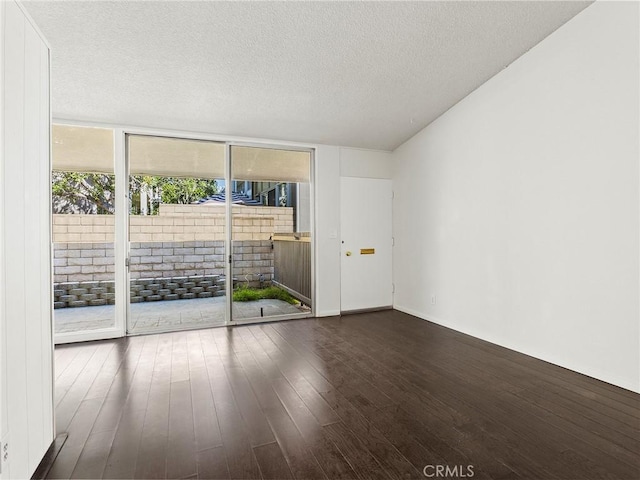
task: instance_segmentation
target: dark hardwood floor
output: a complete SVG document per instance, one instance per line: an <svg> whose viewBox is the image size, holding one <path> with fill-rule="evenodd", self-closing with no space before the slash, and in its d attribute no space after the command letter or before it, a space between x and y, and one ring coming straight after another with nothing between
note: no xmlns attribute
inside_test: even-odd
<svg viewBox="0 0 640 480"><path fill-rule="evenodd" d="M49 474L49 478L170 478L327 479L428 478L448 478L537 479L640 479L640 395L392 310L334 318L314 319L136 337L56 347L56 414L58 431L69 435Z"/></svg>

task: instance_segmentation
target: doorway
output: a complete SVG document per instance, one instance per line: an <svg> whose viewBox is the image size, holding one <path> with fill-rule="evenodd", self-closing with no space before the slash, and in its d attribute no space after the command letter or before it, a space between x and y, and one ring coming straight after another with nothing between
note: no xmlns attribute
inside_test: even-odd
<svg viewBox="0 0 640 480"><path fill-rule="evenodd" d="M392 247L392 180L383 179L341 177L341 203L341 312L348 312L391 307L393 302L393 287L391 275Z"/></svg>
<svg viewBox="0 0 640 480"><path fill-rule="evenodd" d="M225 233L226 215L224 204L204 205L203 199L218 194L225 177L225 143L218 142L159 136L126 134L126 162L128 170L128 247L126 260L128 283L127 333L134 334L201 328L224 325L226 321Z"/></svg>

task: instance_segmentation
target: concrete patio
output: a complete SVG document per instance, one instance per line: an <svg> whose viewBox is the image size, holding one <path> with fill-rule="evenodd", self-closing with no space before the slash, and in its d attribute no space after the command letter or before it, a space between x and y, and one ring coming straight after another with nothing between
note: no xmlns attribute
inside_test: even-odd
<svg viewBox="0 0 640 480"><path fill-rule="evenodd" d="M177 329L219 326L224 324L226 296L208 298L136 303L130 305L131 323L129 333L142 333ZM54 313L55 333L79 332L111 327L114 325L115 306L111 305L96 306L56 309ZM255 318L303 313L309 310L278 300L267 299L249 302L233 302L234 319L238 321Z"/></svg>

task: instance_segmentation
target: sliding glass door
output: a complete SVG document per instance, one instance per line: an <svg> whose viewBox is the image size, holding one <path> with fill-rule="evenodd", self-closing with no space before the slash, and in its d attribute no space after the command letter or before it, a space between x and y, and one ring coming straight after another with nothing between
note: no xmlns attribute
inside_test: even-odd
<svg viewBox="0 0 640 480"><path fill-rule="evenodd" d="M312 196L312 150L267 147L192 138L182 138L106 128L54 124L52 188L55 320L56 343L111 338L129 334L151 333L308 316L312 314L313 287Z"/></svg>
<svg viewBox="0 0 640 480"><path fill-rule="evenodd" d="M225 187L226 198L232 215L230 237L232 252L232 262L231 266L233 285L231 316L233 322L243 322L292 318L310 315L312 307L311 176L311 152L237 145L231 145L230 151L231 180Z"/></svg>
<svg viewBox="0 0 640 480"><path fill-rule="evenodd" d="M226 324L225 271L225 232L226 216L224 202L211 200L219 197L225 174L225 144L207 141L140 135L127 135L127 150L129 174L129 205L128 226L129 242L128 261L129 293L128 332L133 334L218 326Z"/></svg>
<svg viewBox="0 0 640 480"><path fill-rule="evenodd" d="M129 298L128 333L143 333L215 326L241 322L308 316L312 312L311 171L311 152L224 144L215 142L142 135L128 135L126 140L129 175L128 254Z"/></svg>

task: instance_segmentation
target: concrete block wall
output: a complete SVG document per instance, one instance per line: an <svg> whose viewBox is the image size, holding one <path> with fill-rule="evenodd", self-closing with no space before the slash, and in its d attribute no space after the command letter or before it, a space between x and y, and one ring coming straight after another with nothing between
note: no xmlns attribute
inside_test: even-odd
<svg viewBox="0 0 640 480"><path fill-rule="evenodd" d="M198 276L182 277L135 279L130 280L130 303L177 300L182 299L207 298L225 295L225 278L215 275L196 275ZM58 309L63 308L110 305L115 304L115 281L87 281L85 282L65 282L56 284L54 288L54 308Z"/></svg>
<svg viewBox="0 0 640 480"><path fill-rule="evenodd" d="M225 205L179 205L161 204L158 216L130 216L130 272L132 301L145 301L196 298L223 294L226 256L224 247L225 231ZM114 215L54 215L53 219L55 308L105 305L113 302L115 271L114 244ZM234 281L255 287L270 285L274 275L274 265L272 245L269 239L275 233L293 233L294 217L291 207L248 207L235 205L233 209L234 265ZM159 288L146 288L147 284Z"/></svg>
<svg viewBox="0 0 640 480"><path fill-rule="evenodd" d="M76 307L89 306L97 306L111 304L115 304L115 283L112 279L111 281L98 281L64 282L54 284L54 308Z"/></svg>
<svg viewBox="0 0 640 480"><path fill-rule="evenodd" d="M85 243L98 242L113 242L114 238L115 215L53 214L52 224L53 243L58 243L81 242Z"/></svg>
<svg viewBox="0 0 640 480"><path fill-rule="evenodd" d="M224 257L224 241L191 241L189 242L132 242L130 252L130 272L131 278L146 278L203 275L224 275L225 268Z"/></svg>
<svg viewBox="0 0 640 480"><path fill-rule="evenodd" d="M207 288L224 286L225 258L224 241L190 241L186 242L132 242L130 252L130 269L132 300L140 295L136 291L141 290L135 285L158 284L165 285L161 290L187 289L186 291L170 292L148 294L154 298L136 301L150 301L164 299L204 298L207 292L223 294L224 288ZM56 308L112 304L115 273L114 243L55 243L54 248L54 288ZM274 275L274 258L271 241L267 240L234 241L233 251L234 267L234 283L241 283L254 287L270 285ZM191 291L192 287L198 289L199 285L185 287L181 284L201 277L207 277L203 281L212 281L212 285L205 285L203 291ZM191 298L190 293L197 294Z"/></svg>
<svg viewBox="0 0 640 480"><path fill-rule="evenodd" d="M131 279L203 275L225 275L225 259L224 242L220 241L193 242L132 242L130 253L130 275ZM97 281L113 281L115 269L114 243L56 243L54 247L54 283ZM264 281L270 282L273 276L274 262L271 241L267 240L234 241L234 272L240 282L257 283L261 274Z"/></svg>
<svg viewBox="0 0 640 480"><path fill-rule="evenodd" d="M161 204L158 215L143 216L137 215L130 217L129 233L132 242L221 241L225 239L225 205L183 205ZM268 240L273 233L293 233L294 221L294 213L292 207L248 207L234 204L232 211L233 215L233 234L235 240ZM114 215L54 214L53 219L53 243L71 243L112 242L114 238Z"/></svg>
<svg viewBox="0 0 640 480"><path fill-rule="evenodd" d="M114 243L54 243L54 283L73 282L113 281L115 269L114 258Z"/></svg>

